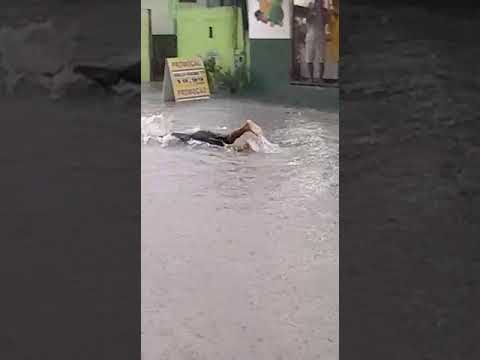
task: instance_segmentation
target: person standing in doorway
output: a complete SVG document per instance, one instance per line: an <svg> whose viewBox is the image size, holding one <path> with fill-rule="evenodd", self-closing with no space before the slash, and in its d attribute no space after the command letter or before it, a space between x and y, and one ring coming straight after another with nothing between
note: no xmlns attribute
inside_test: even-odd
<svg viewBox="0 0 480 360"><path fill-rule="evenodd" d="M298 80L302 81L309 80L302 77L302 66L305 62L305 46L306 30L306 26L302 18L298 17L294 17L294 51L293 72L292 76L294 80Z"/></svg>
<svg viewBox="0 0 480 360"><path fill-rule="evenodd" d="M322 80L324 72L324 61L326 37L325 32L325 26L327 25L328 19L327 9L324 7L323 0L315 0L309 3L309 13L307 17L307 31L305 40L306 44L306 60L308 65L311 81L314 82L314 63L319 64L319 81Z"/></svg>
<svg viewBox="0 0 480 360"><path fill-rule="evenodd" d="M329 15L328 30L326 46L325 57L325 64L327 69L326 73L330 73L324 80L327 82L334 82L338 81L339 48L339 11L338 0L331 1L331 6L329 10Z"/></svg>

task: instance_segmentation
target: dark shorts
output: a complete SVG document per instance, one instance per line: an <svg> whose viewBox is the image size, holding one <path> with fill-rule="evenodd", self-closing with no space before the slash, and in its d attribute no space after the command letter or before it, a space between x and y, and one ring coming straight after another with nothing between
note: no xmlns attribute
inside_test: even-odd
<svg viewBox="0 0 480 360"><path fill-rule="evenodd" d="M196 132L192 134L176 133L172 133L172 135L185 142L190 140L194 140L203 142L218 146L224 146L229 143L228 136L214 133L209 131L205 131L201 130Z"/></svg>

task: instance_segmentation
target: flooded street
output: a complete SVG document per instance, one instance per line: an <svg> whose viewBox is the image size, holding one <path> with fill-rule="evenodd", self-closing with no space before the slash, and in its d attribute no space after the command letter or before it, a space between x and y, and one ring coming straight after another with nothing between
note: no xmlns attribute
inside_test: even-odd
<svg viewBox="0 0 480 360"><path fill-rule="evenodd" d="M338 114L268 105L248 100L217 99L165 106L157 87L149 85L142 88L142 126L150 139L142 149L142 360L185 359L235 359L239 360L338 359ZM155 140L155 135L163 135L170 131L187 132L202 129L225 132L241 125L245 118L251 118L263 128L265 137L275 145L274 151L241 153L199 144L163 143Z"/></svg>

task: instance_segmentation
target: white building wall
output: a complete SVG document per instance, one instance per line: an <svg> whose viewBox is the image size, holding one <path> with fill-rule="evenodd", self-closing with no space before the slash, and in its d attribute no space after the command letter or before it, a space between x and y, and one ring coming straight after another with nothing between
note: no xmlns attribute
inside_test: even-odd
<svg viewBox="0 0 480 360"><path fill-rule="evenodd" d="M168 35L175 34L174 19L170 15L169 8L169 4L170 0L141 0L141 8L146 9L150 9L151 11L152 31L152 35Z"/></svg>

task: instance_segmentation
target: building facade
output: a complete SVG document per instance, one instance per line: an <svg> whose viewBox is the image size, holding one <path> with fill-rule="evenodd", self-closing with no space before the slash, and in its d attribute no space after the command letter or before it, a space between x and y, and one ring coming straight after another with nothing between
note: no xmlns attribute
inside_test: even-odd
<svg viewBox="0 0 480 360"><path fill-rule="evenodd" d="M339 21L337 0L142 0L142 8L150 10L151 24L151 79L154 81L163 79L164 61L166 57L185 57L200 56L205 59L213 57L223 69L232 71L241 64L247 65L250 82L247 90L259 95L267 94L287 103L312 106L313 103L322 108L332 105L338 107L338 89L335 84L338 79L339 45ZM330 15L329 23L325 28L325 41L323 61L323 76L320 76L320 61L315 59L312 64L315 78L321 77L320 81L309 81L309 66L306 56L307 21L312 10L308 7L319 3L332 10L337 9L336 16Z"/></svg>
<svg viewBox="0 0 480 360"><path fill-rule="evenodd" d="M176 27L175 14L178 0L141 0L142 15L145 11L150 13L149 17L151 33L150 47L149 51L145 50L146 42L144 46L142 41L142 56L148 52L150 55L150 81L159 81L163 80L163 70L166 57L177 57L177 48ZM145 31L142 27L142 37ZM142 18L142 22L147 21ZM142 69L144 67L142 60Z"/></svg>
<svg viewBox="0 0 480 360"><path fill-rule="evenodd" d="M328 108L338 109L338 88L336 84L338 80L338 53L339 46L338 41L338 27L338 15L334 21L325 22L323 29L325 34L322 58L315 56L312 62L314 82L311 78L306 51L306 44L312 40L307 39L307 18L311 18L311 10L309 6L315 5L315 0L248 0L248 8L250 59L250 90L260 96L267 93L269 97L274 97L279 101L295 105L315 107L323 109ZM317 0L317 5L331 8L338 7L338 1L322 1L319 5ZM322 62L324 67L323 76L319 76ZM312 37L316 42L319 35Z"/></svg>

